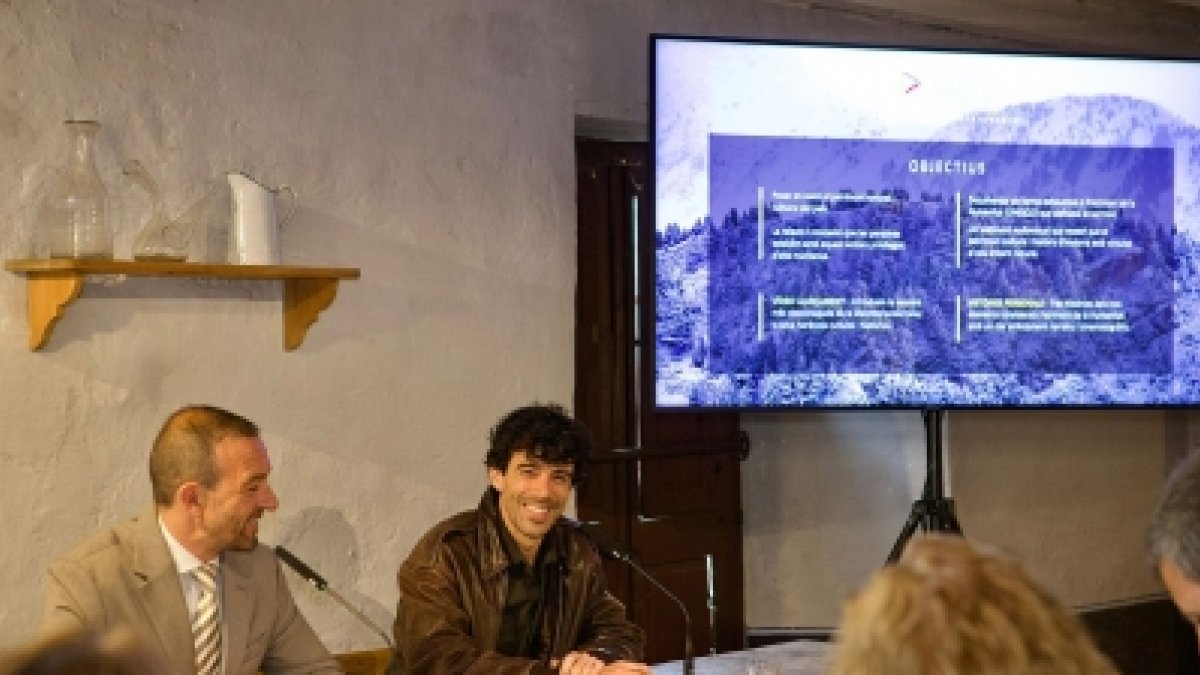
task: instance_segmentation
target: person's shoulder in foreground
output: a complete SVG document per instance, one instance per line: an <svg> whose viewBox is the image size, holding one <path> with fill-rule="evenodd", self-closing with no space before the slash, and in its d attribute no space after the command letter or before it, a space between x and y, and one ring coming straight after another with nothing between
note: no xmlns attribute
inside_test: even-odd
<svg viewBox="0 0 1200 675"><path fill-rule="evenodd" d="M1043 590L1015 560L952 535L926 534L912 538L899 561L882 569L844 606L831 675L1118 675L1116 670L1100 652L1076 616Z"/></svg>
<svg viewBox="0 0 1200 675"><path fill-rule="evenodd" d="M141 643L131 630L123 626L107 631L79 629L47 633L34 641L0 653L0 675L156 675L169 672Z"/></svg>
<svg viewBox="0 0 1200 675"><path fill-rule="evenodd" d="M1154 514L1150 530L1149 543L1151 554L1161 580L1172 600L1184 618L1200 637L1200 453L1194 452L1172 470Z"/></svg>

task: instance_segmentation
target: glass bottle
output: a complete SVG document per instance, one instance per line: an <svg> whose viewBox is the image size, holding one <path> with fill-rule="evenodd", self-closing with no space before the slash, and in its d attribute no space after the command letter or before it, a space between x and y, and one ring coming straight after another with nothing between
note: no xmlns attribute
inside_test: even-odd
<svg viewBox="0 0 1200 675"><path fill-rule="evenodd" d="M107 217L108 198L93 157L94 138L100 127L99 122L70 120L65 123L70 135L70 151L68 163L43 203L39 219L39 241L35 248L36 255L53 258L112 258L112 234Z"/></svg>

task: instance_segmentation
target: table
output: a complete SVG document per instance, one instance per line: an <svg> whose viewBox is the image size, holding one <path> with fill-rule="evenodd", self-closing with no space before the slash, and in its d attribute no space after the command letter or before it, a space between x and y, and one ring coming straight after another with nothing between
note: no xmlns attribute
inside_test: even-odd
<svg viewBox="0 0 1200 675"><path fill-rule="evenodd" d="M777 666L779 675L823 675L827 671L834 646L830 642L798 640L745 650L695 658L695 675L744 675L752 662L766 662ZM681 660L652 666L655 675L682 675L683 671Z"/></svg>

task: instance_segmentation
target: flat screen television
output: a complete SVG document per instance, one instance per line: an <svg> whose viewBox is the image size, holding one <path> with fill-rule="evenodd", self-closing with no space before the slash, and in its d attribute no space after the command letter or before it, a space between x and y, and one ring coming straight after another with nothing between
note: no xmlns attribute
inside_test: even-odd
<svg viewBox="0 0 1200 675"><path fill-rule="evenodd" d="M1179 59L922 49L652 35L650 40L653 183L653 241L645 227L643 245L652 249L652 324L654 406L659 409L1087 407L1184 406L1200 402L1200 62Z"/></svg>

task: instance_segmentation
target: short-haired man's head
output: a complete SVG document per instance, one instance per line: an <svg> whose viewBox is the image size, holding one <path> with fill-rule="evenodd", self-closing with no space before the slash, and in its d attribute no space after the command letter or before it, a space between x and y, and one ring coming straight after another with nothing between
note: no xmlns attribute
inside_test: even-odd
<svg viewBox="0 0 1200 675"><path fill-rule="evenodd" d="M171 504L181 484L194 481L207 488L214 488L219 478L214 449L225 438L259 438L259 429L253 422L239 415L213 406L191 405L178 410L167 419L154 442L149 461L151 483L156 504L167 507Z"/></svg>
<svg viewBox="0 0 1200 675"><path fill-rule="evenodd" d="M1005 556L975 547L960 537L928 533L912 538L899 562L880 571L845 605L832 675L989 675L997 672L1012 675L1114 675L1118 673L1096 647L1078 619L1035 582L1017 562Z"/></svg>
<svg viewBox="0 0 1200 675"><path fill-rule="evenodd" d="M1200 583L1200 453L1195 453L1182 462L1172 471L1157 507L1151 524L1149 546L1156 563L1163 560L1168 560L1193 581Z"/></svg>
<svg viewBox="0 0 1200 675"><path fill-rule="evenodd" d="M506 473L514 452L522 451L539 460L553 464L573 464L572 480L577 485L583 478L593 445L589 432L583 425L568 415L563 407L555 404L534 403L517 409L507 414L492 428L489 436L490 444L485 460L486 466Z"/></svg>
<svg viewBox="0 0 1200 675"><path fill-rule="evenodd" d="M0 675L147 675L165 672L162 666L127 626L121 625L104 632L85 628L43 636L36 641L22 647L0 654Z"/></svg>

